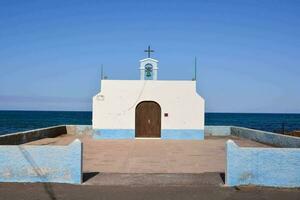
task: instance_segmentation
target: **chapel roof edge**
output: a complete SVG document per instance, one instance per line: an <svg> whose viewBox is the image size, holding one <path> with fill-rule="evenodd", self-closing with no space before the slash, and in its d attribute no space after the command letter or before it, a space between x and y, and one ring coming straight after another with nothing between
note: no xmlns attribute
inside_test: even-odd
<svg viewBox="0 0 300 200"><path fill-rule="evenodd" d="M160 62L158 60L151 58L147 58L139 60L141 62L149 60L156 62Z"/></svg>

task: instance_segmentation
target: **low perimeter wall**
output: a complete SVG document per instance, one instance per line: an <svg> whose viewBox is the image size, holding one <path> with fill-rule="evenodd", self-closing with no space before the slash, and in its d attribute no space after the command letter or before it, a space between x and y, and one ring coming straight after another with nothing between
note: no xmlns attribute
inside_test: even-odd
<svg viewBox="0 0 300 200"><path fill-rule="evenodd" d="M246 128L240 127L236 127L232 126L231 129L231 135L237 136L239 137L248 139L262 143L268 144L274 146L281 147L296 148L300 148L300 137L297 137L280 134L269 132L257 130Z"/></svg>
<svg viewBox="0 0 300 200"><path fill-rule="evenodd" d="M205 136L229 136L231 133L231 126L205 126L204 132Z"/></svg>
<svg viewBox="0 0 300 200"><path fill-rule="evenodd" d="M273 146L295 148L300 148L300 137L297 137L285 135L264 131L240 127L230 126L205 126L205 130L162 130L162 139L204 139L204 136L228 136L232 135L256 141L262 143L268 144ZM134 130L124 130L120 131L112 130L93 130L91 125L63 125L59 126L55 126L10 134L0 135L0 145L17 145L22 144L44 138L49 138L56 137L63 134L85 135L89 135L96 139L134 139L135 137Z"/></svg>
<svg viewBox="0 0 300 200"><path fill-rule="evenodd" d="M17 145L22 144L33 141L38 140L44 138L51 138L56 137L63 134L67 134L67 130L65 125L60 125L62 126L56 126L44 128L21 132L3 135L0 136L0 145Z"/></svg>
<svg viewBox="0 0 300 200"><path fill-rule="evenodd" d="M259 185L263 186L284 187L300 187L300 149L292 148L252 148L240 147L235 144L232 140L228 140L226 144L227 152L226 175L226 185L230 186L249 185Z"/></svg>
<svg viewBox="0 0 300 200"><path fill-rule="evenodd" d="M15 145L0 145L0 182L52 182L63 183L80 184L82 181L82 153L83 149L81 141L77 139L67 146L55 146Z"/></svg>
<svg viewBox="0 0 300 200"><path fill-rule="evenodd" d="M66 133L70 135L87 135L92 136L94 132L92 128L92 125L65 125L66 129Z"/></svg>
<svg viewBox="0 0 300 200"><path fill-rule="evenodd" d="M82 177L82 143L78 140L67 146L52 146L18 145L28 142L48 137L55 137L63 134L90 135L97 139L95 132L90 125L64 125L41 129L0 136L0 182L54 182L80 184ZM232 135L279 147L290 147L288 148L241 148L231 141L227 141L227 156L226 185L231 186L244 185L251 184L256 185L286 187L300 187L300 138L246 128L230 126L205 126L204 134L207 136L227 136ZM110 136L111 132L106 134Z"/></svg>

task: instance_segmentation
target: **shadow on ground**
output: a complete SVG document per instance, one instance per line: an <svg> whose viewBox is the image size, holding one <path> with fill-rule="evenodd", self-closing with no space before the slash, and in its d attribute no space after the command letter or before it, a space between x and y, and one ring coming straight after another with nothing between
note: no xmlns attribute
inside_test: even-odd
<svg viewBox="0 0 300 200"><path fill-rule="evenodd" d="M83 175L83 183L96 176L100 173L98 172L84 172Z"/></svg>
<svg viewBox="0 0 300 200"><path fill-rule="evenodd" d="M220 176L223 182L224 185L225 183L225 173L222 172L221 174L220 172Z"/></svg>

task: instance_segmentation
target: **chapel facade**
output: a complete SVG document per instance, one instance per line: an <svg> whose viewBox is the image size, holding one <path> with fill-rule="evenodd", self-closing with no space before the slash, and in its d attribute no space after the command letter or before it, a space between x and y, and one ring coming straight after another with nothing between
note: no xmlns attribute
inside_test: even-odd
<svg viewBox="0 0 300 200"><path fill-rule="evenodd" d="M147 58L140 60L140 80L101 80L101 89L99 93L93 97L93 123L94 137L98 139L124 139L147 138L176 139L193 139L200 140L204 139L204 120L205 100L196 92L196 80L188 80L184 81L172 80L158 80L158 61L150 57L150 51L150 47L145 51L149 53Z"/></svg>

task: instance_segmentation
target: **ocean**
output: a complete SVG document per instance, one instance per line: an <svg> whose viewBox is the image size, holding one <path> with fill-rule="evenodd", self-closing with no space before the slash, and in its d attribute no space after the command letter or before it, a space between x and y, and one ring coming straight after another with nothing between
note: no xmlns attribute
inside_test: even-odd
<svg viewBox="0 0 300 200"><path fill-rule="evenodd" d="M82 125L92 125L92 112L59 111L0 111L0 135L22 131L34 129L57 125L67 124ZM268 131L278 132L287 131L300 130L300 114L274 114L252 113L205 113L205 125L230 125L246 127L251 128Z"/></svg>

